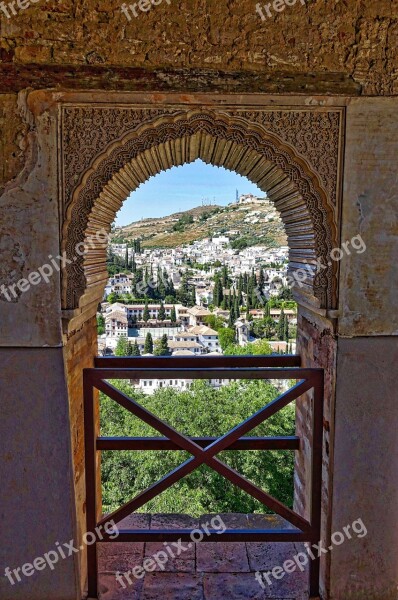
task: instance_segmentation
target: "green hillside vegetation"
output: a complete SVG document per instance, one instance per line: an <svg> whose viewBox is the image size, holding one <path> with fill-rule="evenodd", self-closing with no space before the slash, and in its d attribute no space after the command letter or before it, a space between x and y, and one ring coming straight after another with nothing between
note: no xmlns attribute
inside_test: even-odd
<svg viewBox="0 0 398 600"><path fill-rule="evenodd" d="M262 245L273 247L288 244L282 222L265 201L264 205L258 204L230 205L226 207L216 206L202 206L183 212L177 213L161 218L152 218L144 219L123 227L116 227L113 233L112 241L117 242L130 241L140 239L142 248L173 248L209 237L214 237L218 235L227 235L232 240L232 248L241 249L249 246ZM251 218L259 219L257 223L244 221ZM259 214L255 216L249 215L255 211ZM231 231L239 231L230 235ZM268 217L269 221L264 220Z"/></svg>

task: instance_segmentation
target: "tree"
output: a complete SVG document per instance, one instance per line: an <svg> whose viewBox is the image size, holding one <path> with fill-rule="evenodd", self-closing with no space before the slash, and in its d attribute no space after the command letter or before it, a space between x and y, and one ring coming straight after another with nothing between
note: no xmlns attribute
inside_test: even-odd
<svg viewBox="0 0 398 600"><path fill-rule="evenodd" d="M220 317L213 314L210 315L203 318L204 322L204 323L214 330L218 332L223 329L224 329L225 321Z"/></svg>
<svg viewBox="0 0 398 600"><path fill-rule="evenodd" d="M158 312L158 320L160 321L164 321L166 318L166 314L163 302L160 303L160 308Z"/></svg>
<svg viewBox="0 0 398 600"><path fill-rule="evenodd" d="M102 314L98 314L100 315L97 315L97 329L98 335L101 335L105 333L105 320Z"/></svg>
<svg viewBox="0 0 398 600"><path fill-rule="evenodd" d="M238 319L240 316L240 308L239 304L238 297L235 297L234 300L234 305L235 319Z"/></svg>
<svg viewBox="0 0 398 600"><path fill-rule="evenodd" d="M272 349L270 345L265 339L261 339L243 346L232 344L226 347L225 352L226 355L267 355L273 353Z"/></svg>
<svg viewBox="0 0 398 600"><path fill-rule="evenodd" d="M284 338L287 343L289 342L289 323L287 315L285 315L284 318Z"/></svg>
<svg viewBox="0 0 398 600"><path fill-rule="evenodd" d="M212 388L206 381L196 381L190 390L182 391L167 387L156 391L151 397L137 391L126 381L115 382L116 386L154 414L160 414L165 421L191 437L215 436L219 437L273 400L279 393L269 382L252 380L239 380L217 389ZM219 514L227 512L243 513L264 512L264 507L252 497L234 486L219 474L205 467L202 467L147 503L145 509L149 513L170 513L187 512L187 498L189 498L189 513L196 516L212 513ZM161 451L137 453L133 461L130 452L103 452L102 461L102 472L104 512L110 512L177 467L186 457L185 453ZM293 486L294 457L292 452L248 452L230 451L223 454L222 460L280 501L292 508ZM153 437L153 429L113 401L101 394L101 435L108 437ZM294 407L291 403L256 428L255 434L262 437L295 435L295 422Z"/></svg>
<svg viewBox="0 0 398 600"><path fill-rule="evenodd" d="M126 271L127 271L129 267L129 257L128 246L126 243L125 258L124 264Z"/></svg>
<svg viewBox="0 0 398 600"><path fill-rule="evenodd" d="M223 299L223 287L219 274L217 273L215 277L215 282L213 296L213 302L215 306L220 307L222 303Z"/></svg>
<svg viewBox="0 0 398 600"><path fill-rule="evenodd" d="M231 304L230 312L229 317L228 326L231 328L233 328L237 317L236 318L235 312L235 308L233 304Z"/></svg>
<svg viewBox="0 0 398 600"><path fill-rule="evenodd" d="M133 352L133 346L130 341L128 341L126 351L126 355L128 356L132 356Z"/></svg>
<svg viewBox="0 0 398 600"><path fill-rule="evenodd" d="M282 300L294 300L292 290L290 287L283 287L279 293L278 298Z"/></svg>
<svg viewBox="0 0 398 600"><path fill-rule="evenodd" d="M258 283L259 290L262 296L265 283L265 279L264 272L262 268L260 268L260 271Z"/></svg>
<svg viewBox="0 0 398 600"><path fill-rule="evenodd" d="M285 336L285 314L283 309L282 307L281 312L279 318L278 325L278 329L277 334L280 341L284 340Z"/></svg>
<svg viewBox="0 0 398 600"><path fill-rule="evenodd" d="M146 324L148 322L150 318L150 314L148 306L148 301L146 301L143 313L143 320Z"/></svg>
<svg viewBox="0 0 398 600"><path fill-rule="evenodd" d="M158 340L156 340L155 344L154 355L157 356L168 356L170 353L168 345L168 338L167 334L165 334Z"/></svg>
<svg viewBox="0 0 398 600"><path fill-rule="evenodd" d="M243 303L243 296L242 292L244 287L243 283L243 279L242 274L239 275L238 284L238 295L237 293L238 299L238 303L240 307Z"/></svg>
<svg viewBox="0 0 398 600"><path fill-rule="evenodd" d="M171 310L170 318L173 325L177 323L177 319L175 306L173 305L172 309Z"/></svg>
<svg viewBox="0 0 398 600"><path fill-rule="evenodd" d="M180 302L183 306L188 306L190 302L191 297L190 296L190 291L188 283L188 276L186 272L182 277L180 286L178 292L178 298Z"/></svg>
<svg viewBox="0 0 398 600"><path fill-rule="evenodd" d="M144 347L144 354L152 354L153 352L153 340L152 336L150 332L148 332L146 336Z"/></svg>
<svg viewBox="0 0 398 600"><path fill-rule="evenodd" d="M120 296L116 292L112 292L108 295L107 300L110 304L113 304L120 301Z"/></svg>
<svg viewBox="0 0 398 600"><path fill-rule="evenodd" d="M231 280L228 273L228 268L226 264L224 264L221 271L221 279L223 288L228 288L231 282Z"/></svg>
<svg viewBox="0 0 398 600"><path fill-rule="evenodd" d="M132 356L141 356L141 354L137 341L135 340L134 344L132 346Z"/></svg>
<svg viewBox="0 0 398 600"><path fill-rule="evenodd" d="M221 329L218 333L219 335L219 342L222 349L224 351L226 347L231 346L229 345L234 344L235 340L235 330L229 327Z"/></svg>
<svg viewBox="0 0 398 600"><path fill-rule="evenodd" d="M117 343L114 354L116 355L114 356L127 356L128 342L128 341L127 337L123 336L122 336L118 339Z"/></svg>

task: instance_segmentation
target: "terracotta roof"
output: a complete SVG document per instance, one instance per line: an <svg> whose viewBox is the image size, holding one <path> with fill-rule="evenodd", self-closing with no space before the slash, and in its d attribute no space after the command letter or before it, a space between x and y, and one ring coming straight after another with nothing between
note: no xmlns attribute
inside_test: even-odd
<svg viewBox="0 0 398 600"><path fill-rule="evenodd" d="M195 348L200 348L202 347L199 343L190 341L184 341L186 342L180 341L168 341L168 347L171 349Z"/></svg>
<svg viewBox="0 0 398 600"><path fill-rule="evenodd" d="M202 308L204 307L195 307L197 306L190 308L186 311L190 314L194 316L207 316L211 315L211 312L207 309Z"/></svg>
<svg viewBox="0 0 398 600"><path fill-rule="evenodd" d="M195 334L218 336L218 332L204 325L199 325L201 326L193 326L189 331Z"/></svg>

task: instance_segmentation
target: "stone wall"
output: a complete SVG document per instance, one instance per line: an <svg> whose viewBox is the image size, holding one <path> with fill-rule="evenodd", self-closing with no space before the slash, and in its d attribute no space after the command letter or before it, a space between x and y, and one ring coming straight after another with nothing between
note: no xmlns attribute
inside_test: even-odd
<svg viewBox="0 0 398 600"><path fill-rule="evenodd" d="M397 99L376 99L358 100L352 99L347 108L345 175L342 208L342 241L350 240L360 234L367 249L362 252L351 252L341 260L339 335L346 337L373 335L398 335L398 312L394 308L397 302L396 285L398 278L398 186L397 172L398 140Z"/></svg>
<svg viewBox="0 0 398 600"><path fill-rule="evenodd" d="M335 332L336 324L300 307L298 323L298 353L301 357L303 366L311 368L323 368L325 372L324 403L324 434L323 457L322 490L322 511L321 538L327 546L330 542L331 501L333 477L333 438L337 345L337 338ZM310 391L303 396L300 401L296 403L296 431L301 440L301 449L295 456L295 497L294 506L296 511L309 519L310 513L312 439L312 416L311 403L314 393ZM322 557L321 564L321 586L324 593L330 588L329 569L329 558Z"/></svg>
<svg viewBox="0 0 398 600"><path fill-rule="evenodd" d="M398 59L397 52L398 16L395 3L388 0L351 0L347 2L326 2L322 0L297 0L296 4L263 19L256 12L256 0L164 0L147 12L140 11L129 19L121 11L122 0L48 1L40 0L8 19L1 13L0 70L0 88L4 91L26 87L77 87L111 89L152 89L211 90L215 84L231 91L242 90L241 83L255 91L265 91L269 93L306 93L388 95L398 92Z"/></svg>
<svg viewBox="0 0 398 600"><path fill-rule="evenodd" d="M82 535L87 531L86 522L86 514L84 434L83 389L83 369L93 367L93 357L97 355L97 335L96 318L94 317L85 323L83 327L72 335L69 339L65 340L64 355L69 400L70 422L73 468L74 466L74 488L77 518L77 539L81 539ZM86 573L85 568L86 558L82 552L79 556L80 562L81 587L84 591L86 580ZM100 480L99 479L97 492L101 498Z"/></svg>
<svg viewBox="0 0 398 600"><path fill-rule="evenodd" d="M1 446L0 453L1 478L0 499L1 512L0 517L2 541L0 545L0 598L11 600L26 598L30 600L42 600L51 596L59 600L76 600L81 598L77 578L76 555L58 562L55 572L47 568L30 577L22 576L19 584L14 577L14 585L5 577L4 569L8 567L13 570L33 561L51 550L56 551L56 542L62 544L76 538L76 523L73 487L68 398L65 382L63 357L61 348L12 348L0 347L0 388L1 408L0 431ZM56 582L56 593L50 594Z"/></svg>
<svg viewBox="0 0 398 600"><path fill-rule="evenodd" d="M16 177L23 169L25 161L25 153L28 142L27 138L28 126L23 120L18 109L18 101L17 94L0 94L0 192L0 196L4 190L5 183L10 181Z"/></svg>

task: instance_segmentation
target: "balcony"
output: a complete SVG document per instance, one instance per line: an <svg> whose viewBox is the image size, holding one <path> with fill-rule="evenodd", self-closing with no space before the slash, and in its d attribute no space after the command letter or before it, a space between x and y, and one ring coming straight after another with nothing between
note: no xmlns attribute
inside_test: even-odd
<svg viewBox="0 0 398 600"><path fill-rule="evenodd" d="M302 567L297 561L295 568L271 577L266 574L293 561L295 556L305 552L304 542L317 543L320 538L323 390L323 369L301 369L298 356L212 357L185 358L97 358L95 368L84 370L87 512L87 531L94 531L112 521L118 524L111 532L104 533L101 541L88 547L89 596L105 600L172 598L177 600L266 599L304 600L319 595L319 559L309 560ZM178 431L112 385L112 380L167 379L186 379L272 380L293 380L297 383L241 423L220 437L190 437ZM311 417L311 456L310 515L308 520L273 497L216 457L222 450L278 450L299 452L302 446L300 437L246 437L253 429L293 401L305 405ZM206 465L255 498L276 514L221 514L222 530L209 526L216 515L204 515L195 519L187 514L146 514L139 511L146 503L202 465ZM99 490L98 452L127 450L133 453L148 450L186 450L193 456L109 515L103 515ZM159 432L163 437L101 437L97 432L96 389ZM167 556L164 564L150 558L168 547L178 547L185 544L186 549L177 556ZM197 541L191 536L194 530L202 532L202 539ZM308 392L313 389L312 399Z"/></svg>

